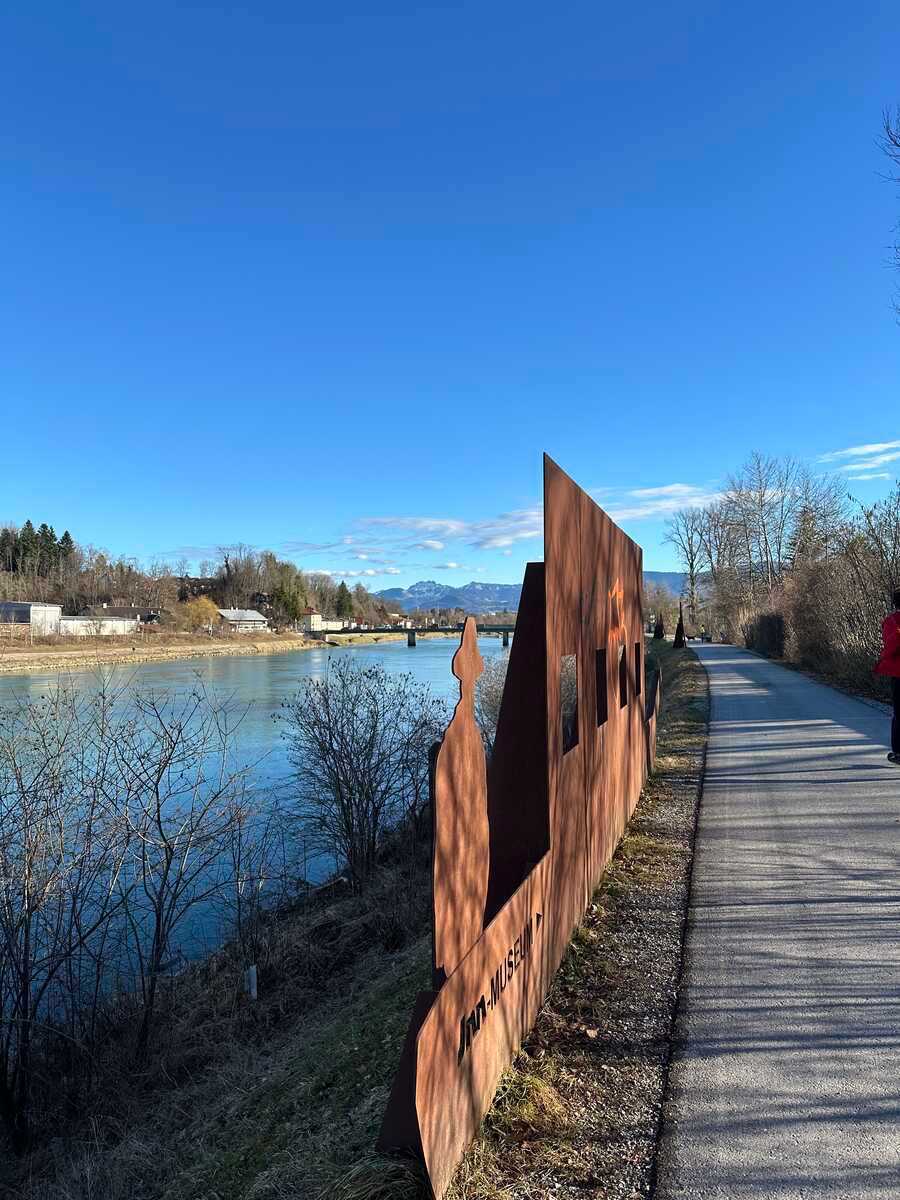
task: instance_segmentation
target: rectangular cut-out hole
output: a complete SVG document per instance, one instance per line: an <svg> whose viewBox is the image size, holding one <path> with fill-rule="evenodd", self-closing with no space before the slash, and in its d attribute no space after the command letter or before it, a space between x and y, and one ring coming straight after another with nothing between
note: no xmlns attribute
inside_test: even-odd
<svg viewBox="0 0 900 1200"><path fill-rule="evenodd" d="M628 700L628 669L626 648L623 644L619 649L618 654L619 694L619 700L620 708L626 707Z"/></svg>
<svg viewBox="0 0 900 1200"><path fill-rule="evenodd" d="M577 745L579 740L578 721L578 693L577 660L575 655L565 655L560 660L560 720L563 754L567 753Z"/></svg>
<svg viewBox="0 0 900 1200"><path fill-rule="evenodd" d="M642 692L643 669L642 660L642 644L639 642L635 644L635 694L639 696Z"/></svg>
<svg viewBox="0 0 900 1200"><path fill-rule="evenodd" d="M607 667L607 649L596 649L596 689L597 711L597 726L602 726L608 720L608 690Z"/></svg>

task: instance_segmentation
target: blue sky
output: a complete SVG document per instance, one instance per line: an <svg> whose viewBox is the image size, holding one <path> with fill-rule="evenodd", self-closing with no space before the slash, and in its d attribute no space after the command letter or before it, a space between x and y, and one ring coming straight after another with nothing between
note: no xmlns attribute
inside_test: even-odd
<svg viewBox="0 0 900 1200"><path fill-rule="evenodd" d="M547 450L644 545L646 567L676 565L661 536L667 510L712 494L751 450L794 455L845 475L864 499L891 487L900 463L900 332L890 305L897 283L885 265L900 203L876 144L883 107L900 103L900 6L893 4L646 5L493 3L173 4L10 5L0 19L0 218L3 252L0 329L3 442L0 520L46 520L84 542L140 558L211 557L218 546L243 541L380 588L422 579L516 581L526 560L540 557L541 451Z"/></svg>

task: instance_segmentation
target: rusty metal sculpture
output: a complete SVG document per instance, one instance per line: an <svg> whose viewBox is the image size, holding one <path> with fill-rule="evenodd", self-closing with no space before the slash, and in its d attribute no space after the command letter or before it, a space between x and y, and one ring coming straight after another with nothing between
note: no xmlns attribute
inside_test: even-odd
<svg viewBox="0 0 900 1200"><path fill-rule="evenodd" d="M478 650L474 619L469 618L452 664L453 673L460 682L460 700L444 736L435 766L433 794L441 798L434 808L433 861L433 960L435 979L449 977L482 933L489 874L489 837L486 762L481 733L474 715L475 685L484 665Z"/></svg>
<svg viewBox="0 0 900 1200"><path fill-rule="evenodd" d="M435 1196L440 1198L493 1097L500 1076L532 1024L578 920L629 819L653 760L659 677L644 697L641 605L642 551L545 455L544 466L545 562L527 565L493 751L488 765L474 717L474 691L482 666L473 618L468 619L452 668L460 683L460 700L435 759L433 777L434 855L433 865L434 963L432 990L419 994L379 1140L381 1149L401 1149L421 1154Z"/></svg>

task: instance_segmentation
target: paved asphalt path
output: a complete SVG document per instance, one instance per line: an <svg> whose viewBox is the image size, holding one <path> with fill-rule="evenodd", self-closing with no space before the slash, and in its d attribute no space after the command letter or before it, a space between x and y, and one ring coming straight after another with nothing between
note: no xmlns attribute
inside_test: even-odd
<svg viewBox="0 0 900 1200"><path fill-rule="evenodd" d="M708 646L699 652L711 678L712 714L707 772L696 849L684 980L655 1199L738 1200L742 1198L886 1200L900 1199L900 768L886 763L890 723L882 711L730 646Z"/></svg>

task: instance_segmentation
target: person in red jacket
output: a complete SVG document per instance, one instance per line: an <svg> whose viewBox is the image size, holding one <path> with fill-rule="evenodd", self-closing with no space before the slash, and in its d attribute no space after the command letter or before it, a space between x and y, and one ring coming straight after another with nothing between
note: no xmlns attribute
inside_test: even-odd
<svg viewBox="0 0 900 1200"><path fill-rule="evenodd" d="M896 765L900 765L900 589L895 589L892 598L895 611L886 618L882 626L883 652L875 668L875 673L891 677L894 714L891 735L891 751L888 755L888 760Z"/></svg>

